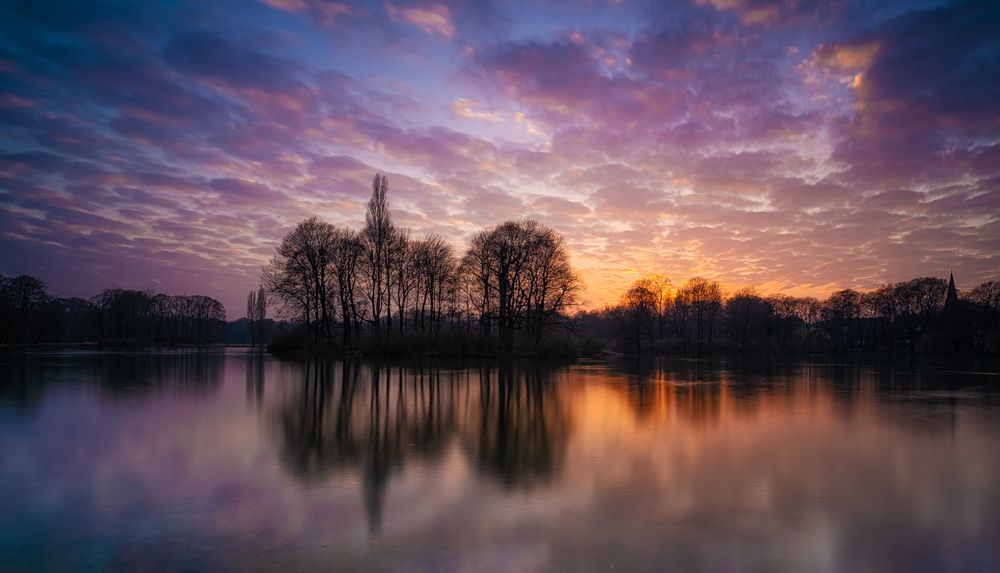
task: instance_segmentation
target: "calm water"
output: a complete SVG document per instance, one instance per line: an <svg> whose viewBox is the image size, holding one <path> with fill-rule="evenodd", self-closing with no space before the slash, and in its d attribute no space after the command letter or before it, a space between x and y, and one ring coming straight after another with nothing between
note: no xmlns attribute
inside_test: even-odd
<svg viewBox="0 0 1000 573"><path fill-rule="evenodd" d="M660 571L994 571L1000 569L1000 375L991 367L865 366L680 361L591 363L568 366L469 364L290 363L233 352L148 355L65 353L0 358L0 571L95 570Z"/></svg>

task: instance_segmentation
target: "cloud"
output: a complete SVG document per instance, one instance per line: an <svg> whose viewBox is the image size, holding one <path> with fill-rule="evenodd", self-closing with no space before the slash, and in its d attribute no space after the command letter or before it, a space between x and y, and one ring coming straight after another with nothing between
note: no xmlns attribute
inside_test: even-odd
<svg viewBox="0 0 1000 573"><path fill-rule="evenodd" d="M281 10L294 11L292 12L305 10L308 6L306 0L260 0L267 5Z"/></svg>
<svg viewBox="0 0 1000 573"><path fill-rule="evenodd" d="M682 278L703 273L726 281L808 288L865 287L954 267L962 286L995 277L1000 168L996 3L970 2L938 5L730 1L659 3L513 4L494 2L268 0L235 12L184 1L123 6L70 3L50 10L22 4L2 10L0 58L0 210L0 273L37 272L60 294L91 295L112 274L126 286L166 285L180 292L207 292L237 310L282 233L314 213L339 224L360 225L373 173L388 173L392 214L416 234L438 232L460 249L473 232L508 217L535 217L564 233L595 305L613 299L638 270Z"/></svg>
<svg viewBox="0 0 1000 573"><path fill-rule="evenodd" d="M500 122L504 119L499 115L495 113L487 111L482 111L483 103L467 98L459 98L452 102L451 110L454 115L461 118L494 122Z"/></svg>
<svg viewBox="0 0 1000 573"><path fill-rule="evenodd" d="M881 45L877 40L860 43L850 43L822 45L815 51L814 60L817 65L843 72L859 72L868 68L878 55Z"/></svg>
<svg viewBox="0 0 1000 573"><path fill-rule="evenodd" d="M271 190L265 185L255 182L232 178L224 178L222 179L214 179L209 182L209 186L214 190L229 197L233 200L254 202L261 201L272 201L279 200L283 198L281 194Z"/></svg>
<svg viewBox="0 0 1000 573"><path fill-rule="evenodd" d="M428 34L438 35L450 40L455 34L455 29L451 21L449 9L445 4L435 2L426 5L398 6L390 2L385 2L385 9L393 21L406 21Z"/></svg>
<svg viewBox="0 0 1000 573"><path fill-rule="evenodd" d="M739 19L743 24L753 26L760 25L765 26L774 22L778 19L781 13L779 2L750 2L743 0L695 0L698 5L709 5L720 11L731 10L739 14Z"/></svg>

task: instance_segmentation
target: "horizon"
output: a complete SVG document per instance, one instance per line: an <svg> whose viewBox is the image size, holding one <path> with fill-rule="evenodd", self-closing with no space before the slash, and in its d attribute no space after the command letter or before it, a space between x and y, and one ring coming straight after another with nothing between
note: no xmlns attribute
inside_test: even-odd
<svg viewBox="0 0 1000 573"><path fill-rule="evenodd" d="M854 290L862 294L870 293L884 286L924 278L932 278L955 284L957 292L961 294L969 289L963 289L954 278L953 271L949 271L948 279L931 275L912 277L898 281L885 281L869 289L835 289L821 296L806 294L799 295L786 292L769 292L763 291L755 285L730 285L709 277L693 276L678 280L652 273L639 276L636 280L649 279L665 279L667 291L671 299L687 281L693 279L703 279L717 283L720 288L723 299L728 299L739 294L742 290L747 289L763 297L783 295L798 298L812 298L822 303L830 295L843 290ZM116 289L137 291L153 294L161 294L173 296L196 296L205 294L196 292L164 292L138 287L116 286L103 287L99 292L77 297L86 300L91 300L102 292ZM629 287L637 283L631 283L615 298L600 305L595 305L585 301L576 304L574 314L584 312L601 311L622 303ZM229 315L229 307L223 304L227 322L236 322L250 319L245 311L245 306L241 307L242 313L236 316ZM61 293L49 293L57 298L73 298L77 295L65 296ZM278 321L287 320L274 316L265 316L266 319ZM14 278L19 275L10 275L6 278Z"/></svg>
<svg viewBox="0 0 1000 573"><path fill-rule="evenodd" d="M361 228L372 175L385 173L393 219L417 235L437 233L462 253L473 233L510 219L533 218L564 235L589 309L615 302L632 281L655 272L679 284L696 275L719 281L729 288L823 298L842 287L866 291L888 282L954 273L960 290L998 277L1000 245L1000 36L1000 6L982 2L885 3L874 11L852 3L816 7L806 3L699 0L662 7L653 2L597 1L574 7L513 2L472 3L430 2L329 3L318 0L266 0L254 3L149 2L139 6L100 3L2 7L0 118L5 127L0 146L0 273L37 275L58 295L89 297L113 287L210 296L223 302L233 321L243 316L243 301L283 236L307 216Z"/></svg>

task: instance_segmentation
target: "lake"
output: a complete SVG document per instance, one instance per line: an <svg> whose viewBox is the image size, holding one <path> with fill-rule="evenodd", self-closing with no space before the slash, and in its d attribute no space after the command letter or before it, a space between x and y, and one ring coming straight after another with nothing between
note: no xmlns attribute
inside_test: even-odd
<svg viewBox="0 0 1000 573"><path fill-rule="evenodd" d="M233 349L207 352L113 353L74 351L0 355L0 568L4 571L763 571L994 571L1000 569L1000 381L996 364L925 363L912 359L864 366L830 360L801 363L756 360L607 360L569 365L491 362L286 362Z"/></svg>

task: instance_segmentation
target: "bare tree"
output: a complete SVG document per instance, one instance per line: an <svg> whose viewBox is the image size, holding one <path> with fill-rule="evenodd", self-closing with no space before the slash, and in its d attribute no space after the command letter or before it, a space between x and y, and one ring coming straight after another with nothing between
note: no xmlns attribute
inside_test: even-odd
<svg viewBox="0 0 1000 573"><path fill-rule="evenodd" d="M689 312L694 320L696 345L699 351L703 350L706 343L709 345L713 344L715 327L721 307L722 299L722 289L720 283L700 277L692 277L678 291L675 302L677 307L686 308L685 312Z"/></svg>
<svg viewBox="0 0 1000 573"><path fill-rule="evenodd" d="M853 348L859 344L860 326L862 311L862 294L854 289L844 289L831 294L823 304L823 316L831 342L836 350L847 350Z"/></svg>
<svg viewBox="0 0 1000 573"><path fill-rule="evenodd" d="M562 237L550 229L530 220L509 221L475 235L462 262L463 286L471 307L478 312L485 333L490 334L494 317L503 351L512 352L514 332L522 329L538 344L542 331L562 313L575 304L580 287L578 278L570 266L568 254Z"/></svg>
<svg viewBox="0 0 1000 573"><path fill-rule="evenodd" d="M414 252L408 230L397 230L390 241L388 275L390 279L389 285L392 291L396 309L398 328L400 334L405 333L405 320L415 282ZM391 316L388 324L391 324Z"/></svg>
<svg viewBox="0 0 1000 573"><path fill-rule="evenodd" d="M267 299L266 292L262 286L256 290L252 290L248 293L246 314L248 321L250 343L252 347L259 348L263 348L264 344L264 322L266 318Z"/></svg>
<svg viewBox="0 0 1000 573"><path fill-rule="evenodd" d="M413 289L415 293L413 312L413 327L423 332L430 332L435 335L439 334L448 295L457 278L457 262L452 248L439 236L431 235L425 239L414 242L412 248Z"/></svg>
<svg viewBox="0 0 1000 573"><path fill-rule="evenodd" d="M365 246L359 234L348 228L337 227L333 229L331 265L336 285L336 291L342 319L342 340L345 347L350 347L354 339L360 336L361 324L364 319L364 300L359 300L362 280L360 273L365 254Z"/></svg>
<svg viewBox="0 0 1000 573"><path fill-rule="evenodd" d="M1000 281L987 281L973 288L968 294L967 298L974 303L979 305L993 313L1000 313Z"/></svg>
<svg viewBox="0 0 1000 573"><path fill-rule="evenodd" d="M372 194L367 207L365 229L361 232L366 250L367 292L370 316L377 338L381 337L381 322L383 311L390 315L387 321L391 328L391 297L390 276L391 272L390 249L395 233L395 229L390 217L387 199L388 181L383 174L375 174L372 184Z"/></svg>
<svg viewBox="0 0 1000 573"><path fill-rule="evenodd" d="M769 301L760 296L754 288L748 287L736 291L726 302L725 309L725 318L726 332L733 347L738 350L743 351L750 349L759 350L769 350L771 334L774 324L775 313L774 308Z"/></svg>
<svg viewBox="0 0 1000 573"><path fill-rule="evenodd" d="M564 238L553 230L529 221L530 243L530 254L527 262L524 285L521 289L521 294L526 298L528 335L534 337L536 348L539 343L544 330L562 315L565 310L575 305L580 288L580 280L571 266Z"/></svg>
<svg viewBox="0 0 1000 573"><path fill-rule="evenodd" d="M314 338L331 339L335 308L331 304L334 299L335 285L331 262L334 251L335 230L333 226L314 217L301 223L283 239L274 258L264 269L262 276L262 284L283 303L286 310L303 322Z"/></svg>
<svg viewBox="0 0 1000 573"><path fill-rule="evenodd" d="M652 338L658 313L657 308L657 294L648 287L652 286L646 281L640 279L634 283L622 296L619 304L611 311L620 332L630 346L638 352L642 352L642 343L645 338Z"/></svg>
<svg viewBox="0 0 1000 573"><path fill-rule="evenodd" d="M663 339L665 335L665 326L667 322L668 315L671 309L673 301L671 283L669 279L657 274L654 274L647 277L640 279L633 286L640 286L648 292L651 296L652 308L656 315L657 333L659 339Z"/></svg>

